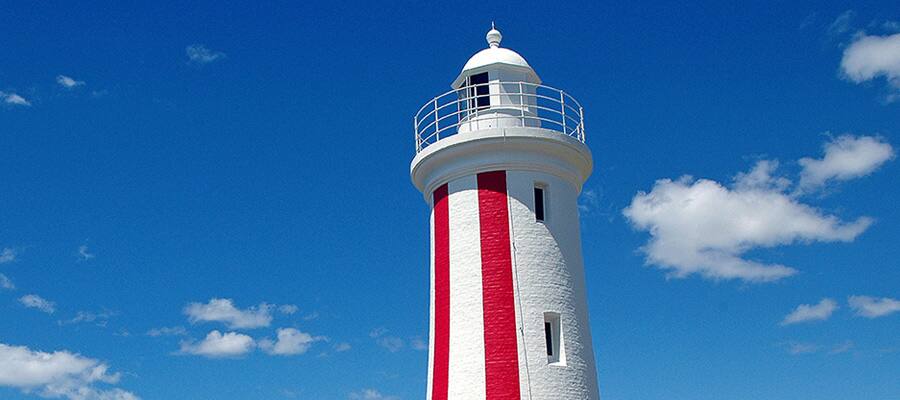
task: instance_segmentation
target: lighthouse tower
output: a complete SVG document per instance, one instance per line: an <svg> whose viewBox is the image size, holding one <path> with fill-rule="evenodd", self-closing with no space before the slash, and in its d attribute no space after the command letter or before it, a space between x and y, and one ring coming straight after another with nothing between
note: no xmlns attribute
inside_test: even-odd
<svg viewBox="0 0 900 400"><path fill-rule="evenodd" d="M471 57L451 85L452 90L427 102L414 118L416 154L411 164L411 178L431 207L431 286L428 400L558 399L563 400L599 399L586 299L577 198L592 169L592 156L586 145L582 106L565 92L545 85L521 55L500 45L502 36L495 28L487 32L488 47Z"/></svg>

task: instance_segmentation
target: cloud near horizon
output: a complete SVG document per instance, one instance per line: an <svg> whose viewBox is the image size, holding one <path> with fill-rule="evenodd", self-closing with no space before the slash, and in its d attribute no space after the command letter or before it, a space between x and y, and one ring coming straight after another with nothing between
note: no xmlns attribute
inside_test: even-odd
<svg viewBox="0 0 900 400"><path fill-rule="evenodd" d="M17 389L25 393L35 393L42 397L51 398L65 398L71 400L139 400L139 396L119 388L96 388L100 385L109 385L119 383L120 373L110 374L108 364L67 351L57 351L50 353L32 350L24 346L14 346L0 343L0 385Z"/></svg>
<svg viewBox="0 0 900 400"><path fill-rule="evenodd" d="M751 171L737 174L732 185L727 186L715 181L684 176L677 180L665 179L657 180L650 192L638 192L623 213L635 229L649 232L651 238L642 249L646 256L646 263L668 271L668 277L682 278L695 274L714 280L738 279L748 282L771 282L796 274L796 270L788 266L748 259L742 256L752 249L816 242L851 242L873 223L873 218L863 217L847 222L801 202L797 195L787 193L792 181L774 175L779 163L773 160L758 161ZM845 146L847 142L864 143L863 148L890 146L874 137L856 137L844 135L825 145L827 154L822 160L802 159L803 172L800 179L809 187L820 186L831 180L843 180L868 174L886 161L883 150L880 157L871 157L871 152L857 150L858 146Z"/></svg>

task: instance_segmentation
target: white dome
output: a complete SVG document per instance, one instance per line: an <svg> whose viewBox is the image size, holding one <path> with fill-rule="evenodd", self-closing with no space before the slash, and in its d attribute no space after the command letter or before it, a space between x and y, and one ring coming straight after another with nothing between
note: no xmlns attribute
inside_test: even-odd
<svg viewBox="0 0 900 400"><path fill-rule="evenodd" d="M524 58L516 52L510 49L500 47L500 43L502 39L502 34L492 26L492 29L487 33L486 37L489 47L480 51L474 55L467 61L459 75L450 86L454 88L458 88L466 81L466 77L471 74L483 72L489 69L494 70L516 70L524 72L527 77L523 80L533 83L540 84L540 79ZM490 66L497 66L493 68L487 68Z"/></svg>
<svg viewBox="0 0 900 400"><path fill-rule="evenodd" d="M462 69L463 72L485 66L498 63L530 68L526 60L516 52L507 48L497 47L492 47L481 50L470 58Z"/></svg>

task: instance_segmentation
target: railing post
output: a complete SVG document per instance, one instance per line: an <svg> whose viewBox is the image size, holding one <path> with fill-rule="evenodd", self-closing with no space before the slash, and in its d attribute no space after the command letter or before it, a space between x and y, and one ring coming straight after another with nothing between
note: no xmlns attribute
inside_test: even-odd
<svg viewBox="0 0 900 400"><path fill-rule="evenodd" d="M521 116L521 122L523 127L527 126L526 125L525 118L525 113L526 101L522 81L518 81L519 91L520 106Z"/></svg>
<svg viewBox="0 0 900 400"><path fill-rule="evenodd" d="M580 128L581 132L580 133L580 139L584 144L585 140L585 133L584 122L583 111L583 107L579 106L579 110Z"/></svg>
<svg viewBox="0 0 900 400"><path fill-rule="evenodd" d="M565 102L564 101L565 95L563 91L559 91L560 95L561 112L562 118L562 130L564 134L568 135L566 124Z"/></svg>
<svg viewBox="0 0 900 400"><path fill-rule="evenodd" d="M420 138L418 130L418 122L417 117L416 115L413 119L414 129L414 135L416 146L416 153L417 153L422 150L421 149L421 145Z"/></svg>
<svg viewBox="0 0 900 400"><path fill-rule="evenodd" d="M437 104L438 104L437 96L433 101L435 120L435 131L436 141L441 139L440 138L439 133L440 132L439 127L439 123L438 108Z"/></svg>

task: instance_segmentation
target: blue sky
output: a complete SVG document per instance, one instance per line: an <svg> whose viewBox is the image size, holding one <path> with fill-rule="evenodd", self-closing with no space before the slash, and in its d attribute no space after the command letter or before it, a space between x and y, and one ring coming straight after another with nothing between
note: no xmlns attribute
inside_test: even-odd
<svg viewBox="0 0 900 400"><path fill-rule="evenodd" d="M428 208L407 177L414 147L410 119L422 103L447 90L467 58L485 46L484 34L494 19L504 35L503 45L522 53L547 84L567 90L584 105L588 140L597 165L581 199L584 255L601 396L606 399L896 399L900 392L900 245L900 163L895 159L900 133L900 15L894 2L793 2L789 4L592 2L396 4L271 2L181 4L6 2L0 11L3 41L0 62L0 398L133 399L415 399L424 396L427 358ZM692 212L680 204L703 204Z"/></svg>

